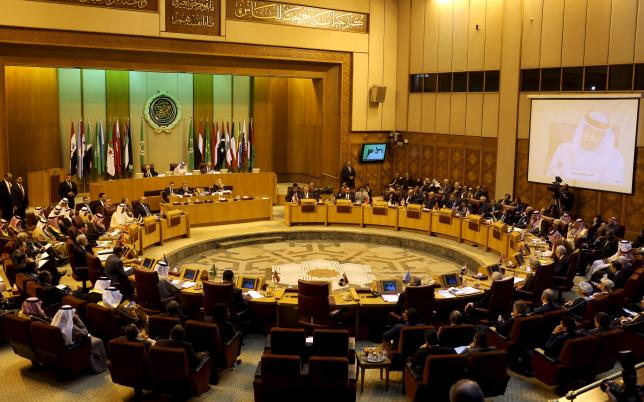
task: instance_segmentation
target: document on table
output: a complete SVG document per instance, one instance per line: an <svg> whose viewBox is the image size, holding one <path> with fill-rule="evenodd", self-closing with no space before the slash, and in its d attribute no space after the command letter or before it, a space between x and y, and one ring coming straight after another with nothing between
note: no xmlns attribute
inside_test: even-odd
<svg viewBox="0 0 644 402"><path fill-rule="evenodd" d="M439 296L440 296L443 298L451 298L455 297L454 294L450 293L450 291L446 289L441 289L437 291Z"/></svg>
<svg viewBox="0 0 644 402"><path fill-rule="evenodd" d="M515 276L514 279L514 284L516 284L524 282L525 280L524 278L518 277Z"/></svg>
<svg viewBox="0 0 644 402"><path fill-rule="evenodd" d="M399 294L384 294L381 296L384 301L390 303L394 303L398 302L399 296Z"/></svg>
<svg viewBox="0 0 644 402"><path fill-rule="evenodd" d="M247 292L249 296L253 299L263 298L264 296L259 293L259 292L252 290L251 290Z"/></svg>

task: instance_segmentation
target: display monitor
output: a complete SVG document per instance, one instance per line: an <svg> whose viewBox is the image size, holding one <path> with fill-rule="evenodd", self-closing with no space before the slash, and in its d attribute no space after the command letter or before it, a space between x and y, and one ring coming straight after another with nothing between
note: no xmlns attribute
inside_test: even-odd
<svg viewBox="0 0 644 402"><path fill-rule="evenodd" d="M186 268L183 273L182 279L189 281L195 281L196 275L197 275L197 271L196 269Z"/></svg>
<svg viewBox="0 0 644 402"><path fill-rule="evenodd" d="M241 283L241 288L247 290L255 290L256 288L257 282L257 278L243 277L242 276Z"/></svg>
<svg viewBox="0 0 644 402"><path fill-rule="evenodd" d="M447 287L451 287L458 286L459 284L458 275L456 274L445 274L443 275L442 276L444 285Z"/></svg>
<svg viewBox="0 0 644 402"><path fill-rule="evenodd" d="M402 285L401 281L394 279L386 279L377 281L377 290L384 294L397 294L402 292Z"/></svg>
<svg viewBox="0 0 644 402"><path fill-rule="evenodd" d="M629 94L622 96L617 94L604 97L583 98L577 97L563 97L533 98L531 104L528 181L549 184L555 182L555 177L560 177L564 183L574 187L629 194L633 192L636 140L638 128L639 94ZM559 191L556 183L551 191Z"/></svg>
<svg viewBox="0 0 644 402"><path fill-rule="evenodd" d="M141 265L145 268L147 269L151 269L154 267L155 263L156 262L154 258L147 257L146 256Z"/></svg>
<svg viewBox="0 0 644 402"><path fill-rule="evenodd" d="M360 159L362 163L379 162L384 162L387 148L387 143L368 143L362 145L361 159Z"/></svg>

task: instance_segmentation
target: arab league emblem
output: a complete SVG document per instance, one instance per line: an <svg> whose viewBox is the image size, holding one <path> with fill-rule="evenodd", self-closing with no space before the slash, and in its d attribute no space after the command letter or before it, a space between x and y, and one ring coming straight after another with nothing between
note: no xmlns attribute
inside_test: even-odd
<svg viewBox="0 0 644 402"><path fill-rule="evenodd" d="M157 91L159 92L148 99L144 108L144 115L149 125L153 128L156 133L164 132L169 134L171 131L178 123L181 118L181 106L175 98L164 91Z"/></svg>

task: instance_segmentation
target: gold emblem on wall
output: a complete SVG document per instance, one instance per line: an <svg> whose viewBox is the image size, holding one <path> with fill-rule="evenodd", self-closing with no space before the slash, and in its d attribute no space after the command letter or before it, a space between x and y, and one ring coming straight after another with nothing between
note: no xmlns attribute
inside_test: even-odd
<svg viewBox="0 0 644 402"><path fill-rule="evenodd" d="M165 29L168 32L196 34L203 35L216 36L220 35L220 0L165 0L165 20L166 24Z"/></svg>
<svg viewBox="0 0 644 402"><path fill-rule="evenodd" d="M158 12L158 0L30 0L34 1L77 5L79 5L109 8L133 10L138 11L145 11Z"/></svg>
<svg viewBox="0 0 644 402"><path fill-rule="evenodd" d="M302 5L255 0L227 0L227 19L282 25L286 25L358 33L368 33L368 14L312 7Z"/></svg>
<svg viewBox="0 0 644 402"><path fill-rule="evenodd" d="M181 118L181 106L175 98L163 91L159 91L158 93L150 97L147 101L144 108L144 115L146 120L156 133L170 133L172 129L176 126Z"/></svg>

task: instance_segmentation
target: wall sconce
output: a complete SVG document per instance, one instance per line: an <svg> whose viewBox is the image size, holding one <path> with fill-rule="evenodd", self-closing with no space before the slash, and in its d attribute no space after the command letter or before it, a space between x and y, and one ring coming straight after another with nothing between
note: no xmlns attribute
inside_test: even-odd
<svg viewBox="0 0 644 402"><path fill-rule="evenodd" d="M394 130L389 133L389 138L391 143L395 143L400 147L409 143L408 139L404 138L403 137L402 133L398 132Z"/></svg>

